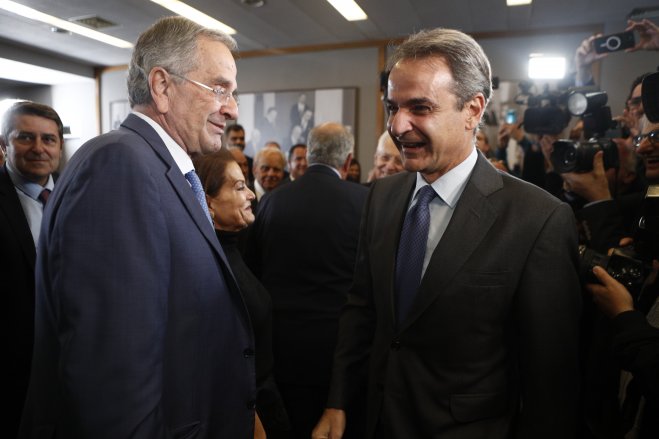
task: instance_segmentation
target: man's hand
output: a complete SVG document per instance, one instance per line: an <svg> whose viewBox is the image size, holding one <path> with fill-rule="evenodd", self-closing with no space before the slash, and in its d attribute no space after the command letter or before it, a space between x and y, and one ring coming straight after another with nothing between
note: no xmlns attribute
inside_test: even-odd
<svg viewBox="0 0 659 439"><path fill-rule="evenodd" d="M255 413L255 422L254 435L254 439L266 439L266 433L263 426L257 413Z"/></svg>
<svg viewBox="0 0 659 439"><path fill-rule="evenodd" d="M597 266L593 268L593 273L602 284L589 284L585 287L593 296L593 300L606 315L612 318L623 312L634 310L633 300L632 296L625 287L607 273L602 267Z"/></svg>
<svg viewBox="0 0 659 439"><path fill-rule="evenodd" d="M576 84L580 86L588 84L592 78L592 64L597 61L609 55L605 53L601 54L597 54L594 49L593 40L598 37L602 36L602 34L597 34L584 39L575 52L576 80Z"/></svg>
<svg viewBox="0 0 659 439"><path fill-rule="evenodd" d="M593 170L589 172L577 173L567 173L561 174L564 181L565 189L582 197L588 202L607 200L612 199L603 163L603 151L598 151L593 158Z"/></svg>
<svg viewBox="0 0 659 439"><path fill-rule="evenodd" d="M521 128L520 124L509 124L505 123L501 125L498 134L498 138L499 148L505 148L508 144L508 142L511 137L518 142L524 138L524 132Z"/></svg>
<svg viewBox="0 0 659 439"><path fill-rule="evenodd" d="M639 50L659 50L659 26L644 18L642 21L638 22L631 20L628 21L628 26L625 31L633 30L639 33L639 37L637 44L633 47L626 50L626 52L631 52Z"/></svg>
<svg viewBox="0 0 659 439"><path fill-rule="evenodd" d="M338 439L342 438L346 424L346 415L344 410L327 408L316 426L312 432L311 439Z"/></svg>

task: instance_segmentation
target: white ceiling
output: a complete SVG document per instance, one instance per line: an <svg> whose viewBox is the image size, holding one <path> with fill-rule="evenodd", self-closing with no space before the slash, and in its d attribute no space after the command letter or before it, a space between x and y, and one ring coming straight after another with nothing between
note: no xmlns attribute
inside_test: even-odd
<svg viewBox="0 0 659 439"><path fill-rule="evenodd" d="M657 0L535 0L531 6L506 7L505 0L356 0L369 17L366 21L348 22L324 0L267 0L262 8L253 8L242 4L240 0L187 0L188 4L224 22L237 30L236 39L242 51L392 39L399 38L419 29L441 26L457 28L469 33L512 32L571 26L588 26L618 23L622 32L628 14L636 7L658 7ZM130 56L130 49L120 49L79 36L52 32L50 26L22 18L8 12L0 11L0 46L4 40L55 54L94 66L108 66L126 64ZM133 43L142 31L160 17L170 15L169 11L148 0L16 0L22 4L63 19L94 15L117 24L101 31Z"/></svg>

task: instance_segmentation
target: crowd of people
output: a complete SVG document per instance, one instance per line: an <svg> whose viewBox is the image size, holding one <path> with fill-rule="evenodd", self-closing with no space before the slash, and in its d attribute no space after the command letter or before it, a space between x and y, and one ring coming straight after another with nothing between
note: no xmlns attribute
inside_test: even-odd
<svg viewBox="0 0 659 439"><path fill-rule="evenodd" d="M9 301L2 314L15 336L9 337L10 368L4 394L10 437L113 438L422 438L499 439L526 438L645 439L659 437L659 74L648 72L633 80L624 110L614 116L620 129L616 137L603 139L583 169L565 171L553 165L560 133L534 134L525 130L524 119L501 125L495 142L480 128L493 91L490 63L479 43L460 31L442 28L416 32L393 49L387 64L386 129L378 140L371 170L362 172L350 129L336 122L315 125L303 94L291 110L291 130L301 126L285 153L277 142L265 143L252 158L245 155L245 128L238 124L236 42L229 36L179 17L165 17L143 32L134 48L127 81L132 112L117 129L86 142L60 172L64 128L56 111L45 105L23 100L10 107L1 122L0 211L0 273ZM575 49L575 86L594 85L593 64L606 55L595 54L592 36ZM659 50L659 27L645 19L628 25L639 37L634 50ZM513 141L524 152L520 167L507 162L506 149ZM590 127L583 120L569 134L576 149Z"/></svg>

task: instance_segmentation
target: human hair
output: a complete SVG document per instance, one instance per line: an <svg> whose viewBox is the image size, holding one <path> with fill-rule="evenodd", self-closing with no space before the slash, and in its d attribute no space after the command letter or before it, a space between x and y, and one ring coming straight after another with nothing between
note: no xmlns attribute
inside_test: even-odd
<svg viewBox="0 0 659 439"><path fill-rule="evenodd" d="M653 73L654 72L646 72L635 78L632 83L627 97L626 102L630 100L634 91L634 90L638 85L642 83L646 76L647 76ZM626 106L627 108L627 103Z"/></svg>
<svg viewBox="0 0 659 439"><path fill-rule="evenodd" d="M188 19L178 16L173 16L160 19L139 36L133 52L128 72L127 87L131 108L137 105L149 104L152 100L148 82L148 75L154 67L161 67L169 72L183 76L190 71L197 68L199 64L197 49L197 43L200 38L207 38L222 43L232 52L237 51L237 44L233 38L221 31L204 27Z"/></svg>
<svg viewBox="0 0 659 439"><path fill-rule="evenodd" d="M282 170L286 168L287 162L286 158L283 152L279 148L272 146L267 146L259 150L254 159L253 164L254 167L258 167L265 156L270 154L278 156L280 160Z"/></svg>
<svg viewBox="0 0 659 439"><path fill-rule="evenodd" d="M2 135L6 142L7 141L11 132L13 131L15 123L15 119L17 116L28 115L40 117L53 121L56 123L60 140L63 144L63 135L64 129L63 124L59 116L55 110L49 106L42 104L26 100L17 102L9 107L4 114L2 121Z"/></svg>
<svg viewBox="0 0 659 439"><path fill-rule="evenodd" d="M200 180L205 193L211 197L215 197L219 192L226 180L226 169L229 163L233 162L237 163L230 151L224 147L219 150L210 154L198 155L193 158L193 163Z"/></svg>
<svg viewBox="0 0 659 439"><path fill-rule="evenodd" d="M352 153L354 149L354 137L345 126L337 123L324 123L313 128L310 133L308 139L308 148L307 152L309 164L325 164L338 169L342 167L348 155Z"/></svg>
<svg viewBox="0 0 659 439"><path fill-rule="evenodd" d="M295 149L302 148L306 149L307 147L307 145L302 143L298 143L292 146L291 146L288 152L288 161L290 161L292 159Z"/></svg>
<svg viewBox="0 0 659 439"><path fill-rule="evenodd" d="M408 59L418 59L438 57L444 60L450 69L452 76L451 92L456 96L457 109L461 110L467 102L479 93L483 93L486 105L492 94L491 66L488 59L480 45L470 36L457 30L441 28L424 30L412 35L394 49L392 54L388 61L386 70L389 71L400 61Z"/></svg>
<svg viewBox="0 0 659 439"><path fill-rule="evenodd" d="M225 135L228 136L231 132L236 131L241 131L245 132L244 128L242 125L235 123L236 124L228 125L225 130Z"/></svg>

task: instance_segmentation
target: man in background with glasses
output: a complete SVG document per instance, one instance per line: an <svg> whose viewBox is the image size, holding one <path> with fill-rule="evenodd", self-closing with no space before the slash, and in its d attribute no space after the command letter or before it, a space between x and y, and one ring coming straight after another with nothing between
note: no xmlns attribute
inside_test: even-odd
<svg viewBox="0 0 659 439"><path fill-rule="evenodd" d="M33 368L20 437L34 437L39 433L61 438L160 438L164 437L253 438L255 389L254 344L251 326L233 276L212 227L203 192L190 157L217 151L228 120L237 119L235 41L224 33L202 27L180 16L160 19L137 39L129 70L128 89L132 112L117 130L88 141L67 165L46 208L37 259L36 282L36 329Z"/></svg>

